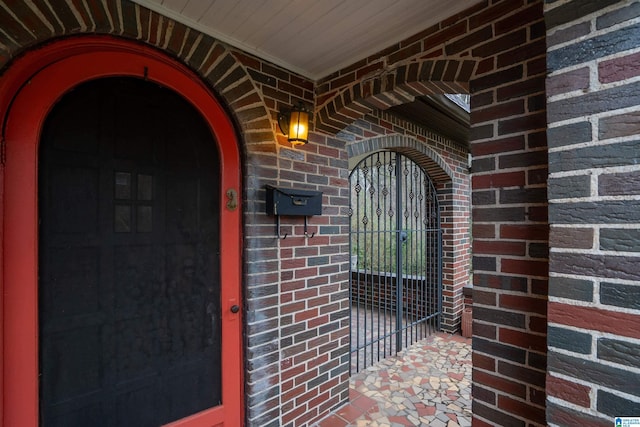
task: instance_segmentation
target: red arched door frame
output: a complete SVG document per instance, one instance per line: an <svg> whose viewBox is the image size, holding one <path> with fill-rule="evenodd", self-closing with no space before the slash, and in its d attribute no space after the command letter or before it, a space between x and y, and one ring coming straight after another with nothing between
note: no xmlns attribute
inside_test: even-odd
<svg viewBox="0 0 640 427"><path fill-rule="evenodd" d="M38 426L38 244L37 177L38 147L42 126L51 108L66 92L84 81L111 76L129 76L145 78L172 89L191 102L208 123L217 141L221 157L222 200L221 225L221 240L225 245L220 261L223 286L221 290L221 305L228 327L223 329L223 384L232 384L223 391L223 405L173 423L177 426L211 425L215 420L224 419L230 426L243 424L242 401L242 313L234 314L228 309L233 305L240 305L241 253L241 210L239 206L227 208L227 190L240 191L240 155L233 126L224 110L195 73L157 50L124 40L103 36L88 36L63 40L30 52L14 62L0 80L0 112L4 112L2 134L5 144L6 160L2 180L4 195L0 212L3 217L2 236L2 283L0 287L0 309L2 356L0 408L2 427Z"/></svg>

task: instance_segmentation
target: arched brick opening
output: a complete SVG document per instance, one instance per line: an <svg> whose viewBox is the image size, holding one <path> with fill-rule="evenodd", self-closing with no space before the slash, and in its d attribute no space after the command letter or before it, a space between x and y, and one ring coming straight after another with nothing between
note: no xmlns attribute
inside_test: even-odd
<svg viewBox="0 0 640 427"><path fill-rule="evenodd" d="M449 93L469 93L469 82L476 69L477 61L473 59L425 59L402 65L358 79L346 86L320 95L316 112L316 130L323 132L336 133L375 109L385 110L393 106L411 102L418 96Z"/></svg>
<svg viewBox="0 0 640 427"><path fill-rule="evenodd" d="M357 155L368 154L378 150L392 149L395 151L401 152L412 158L414 161L422 166L436 184L444 183L453 179L454 173L450 165L432 148L411 137L395 135L371 138L346 145L348 155L351 158Z"/></svg>
<svg viewBox="0 0 640 427"><path fill-rule="evenodd" d="M468 10L368 58L326 77L319 83L316 128L321 132L339 132L363 135L349 130L363 120L374 119L378 134L406 133L405 127L387 120L382 127L379 118L389 114L378 110L380 94L384 94L387 104L411 101L414 87L405 81L421 83L431 81L405 71L420 68L420 64L441 64L439 69L455 69L452 61L461 60L469 65L464 79L456 79L454 71L430 75L436 83L427 88L421 87L420 96L460 89L471 94L471 122L470 143L473 162L472 194L473 206L473 337L474 422L497 425L530 423L545 424L545 382L547 355L548 241L548 207L546 195L548 164L546 125L545 80L547 69L544 9L548 4L542 1L518 2L517 1L480 2ZM571 5L556 8L565 12ZM445 91L440 85L447 81Z"/></svg>
<svg viewBox="0 0 640 427"><path fill-rule="evenodd" d="M439 195L443 228L443 331L454 332L459 330L463 305L463 287L469 283L471 257L470 218L471 205L469 171L461 166L460 158L455 162L444 144L436 149L445 150L442 155L429 146L429 137L425 141L403 135L389 135L383 137L367 139L346 145L349 157L379 150L388 149L404 153L425 168L434 181ZM338 134L374 111L383 111L393 106L411 102L418 96L451 93L468 93L470 80L476 72L478 60L468 58L462 59L418 59L408 64L398 65L384 72L374 72L342 88L319 95L319 102L323 104L317 107L315 118L317 131ZM451 160L451 166L445 159Z"/></svg>
<svg viewBox="0 0 640 427"><path fill-rule="evenodd" d="M443 254L442 263L443 309L442 330L453 333L459 329L463 307L462 289L469 282L470 254L468 219L470 212L470 203L468 177L455 172L455 166L449 165L437 151L415 138L398 135L391 135L362 140L346 145L349 158L366 156L377 151L386 150L396 151L404 154L424 169L432 180L435 186L441 211L442 239Z"/></svg>
<svg viewBox="0 0 640 427"><path fill-rule="evenodd" d="M452 57L477 58L478 64L469 76L469 91L472 95L471 132L471 149L473 156L474 309L473 348L474 423L499 425L531 423L544 425L547 318L547 207L545 194L548 162L546 148L545 88L544 83L546 68L543 1L527 3L503 1L480 4L467 15L453 18L401 44L396 51L386 51L368 58L358 69L345 69L332 75L322 82L320 96L323 100L317 112L321 131L328 132L345 129L372 109L364 102L354 102L351 87L355 87L361 71L373 68L382 69L401 60L420 61L420 57Z"/></svg>

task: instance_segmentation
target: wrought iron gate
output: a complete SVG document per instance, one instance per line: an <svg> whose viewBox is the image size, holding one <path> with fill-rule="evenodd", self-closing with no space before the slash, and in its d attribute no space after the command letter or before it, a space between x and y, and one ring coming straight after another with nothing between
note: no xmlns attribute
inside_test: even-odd
<svg viewBox="0 0 640 427"><path fill-rule="evenodd" d="M350 224L351 282L350 291L351 313L351 372L355 373L399 351L439 329L442 306L442 252L439 207L435 188L429 177L421 167L401 154L382 150L369 156L355 167L350 176Z"/></svg>

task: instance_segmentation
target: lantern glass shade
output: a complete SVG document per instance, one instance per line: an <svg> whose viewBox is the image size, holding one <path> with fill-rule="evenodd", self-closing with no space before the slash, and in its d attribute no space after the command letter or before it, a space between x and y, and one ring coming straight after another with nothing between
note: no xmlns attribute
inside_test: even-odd
<svg viewBox="0 0 640 427"><path fill-rule="evenodd" d="M295 110L291 112L289 123L289 129L288 140L294 145L302 145L307 143L308 139L308 130L309 116L308 112L304 111L295 111Z"/></svg>
<svg viewBox="0 0 640 427"><path fill-rule="evenodd" d="M308 142L309 120L309 112L302 103L300 103L288 112L280 114L278 118L278 123L281 130L287 137L288 141L294 146L299 145L303 145Z"/></svg>

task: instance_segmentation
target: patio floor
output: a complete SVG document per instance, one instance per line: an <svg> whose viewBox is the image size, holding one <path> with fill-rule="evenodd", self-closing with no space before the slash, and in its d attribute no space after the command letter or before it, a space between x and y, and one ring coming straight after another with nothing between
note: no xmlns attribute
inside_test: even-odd
<svg viewBox="0 0 640 427"><path fill-rule="evenodd" d="M331 427L360 426L379 427L430 426L440 427L471 426L471 340L458 335L437 333L409 347L396 356L390 357L351 377L350 402L317 424L318 427Z"/></svg>

